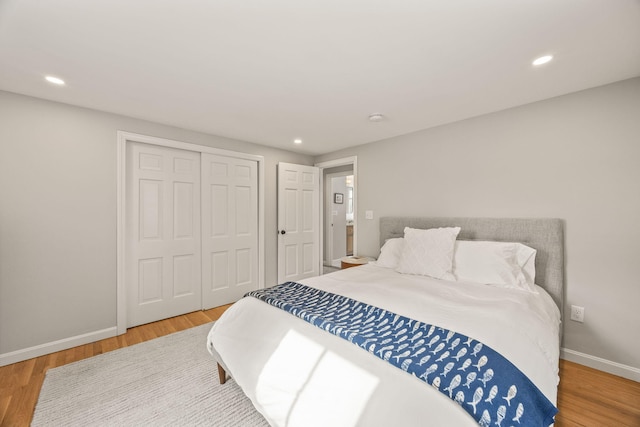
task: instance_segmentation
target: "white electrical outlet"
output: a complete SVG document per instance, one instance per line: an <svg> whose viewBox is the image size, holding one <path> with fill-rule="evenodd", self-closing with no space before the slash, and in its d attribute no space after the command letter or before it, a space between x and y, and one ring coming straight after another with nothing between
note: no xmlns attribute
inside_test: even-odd
<svg viewBox="0 0 640 427"><path fill-rule="evenodd" d="M584 322L584 307L577 306L572 304L571 308L571 312L570 316L571 320L573 320L579 322Z"/></svg>

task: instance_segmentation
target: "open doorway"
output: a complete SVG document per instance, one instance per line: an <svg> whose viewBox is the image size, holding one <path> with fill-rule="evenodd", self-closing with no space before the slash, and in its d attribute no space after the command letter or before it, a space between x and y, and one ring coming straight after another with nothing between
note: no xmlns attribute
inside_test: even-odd
<svg viewBox="0 0 640 427"><path fill-rule="evenodd" d="M321 168L322 218L322 270L323 274L335 271L340 268L342 257L353 255L357 255L357 168L355 156L315 165Z"/></svg>
<svg viewBox="0 0 640 427"><path fill-rule="evenodd" d="M342 257L353 255L353 225L354 221L353 208L353 172L350 170L345 172L329 173L325 175L326 190L325 193L325 227L324 266L340 267L340 261Z"/></svg>

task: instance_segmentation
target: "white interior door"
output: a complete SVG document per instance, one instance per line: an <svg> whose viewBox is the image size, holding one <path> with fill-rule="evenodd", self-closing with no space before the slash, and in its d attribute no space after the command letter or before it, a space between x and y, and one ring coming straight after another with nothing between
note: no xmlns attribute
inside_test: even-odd
<svg viewBox="0 0 640 427"><path fill-rule="evenodd" d="M278 163L278 282L294 281L319 275L320 260L319 247L320 228L319 219L319 168L310 166L282 163Z"/></svg>
<svg viewBox="0 0 640 427"><path fill-rule="evenodd" d="M200 153L139 143L132 143L127 145L127 243L128 247L127 278L127 326L130 327L201 309L200 171Z"/></svg>
<svg viewBox="0 0 640 427"><path fill-rule="evenodd" d="M257 162L248 160L210 154L202 153L202 254L203 308L207 309L236 301L249 291L257 289L259 285L258 268L258 191Z"/></svg>

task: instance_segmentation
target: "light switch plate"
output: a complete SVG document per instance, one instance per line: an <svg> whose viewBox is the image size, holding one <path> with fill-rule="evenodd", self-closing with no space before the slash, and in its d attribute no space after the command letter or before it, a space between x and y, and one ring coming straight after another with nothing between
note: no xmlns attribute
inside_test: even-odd
<svg viewBox="0 0 640 427"><path fill-rule="evenodd" d="M369 210L365 211L365 219L372 220L374 216L372 210Z"/></svg>

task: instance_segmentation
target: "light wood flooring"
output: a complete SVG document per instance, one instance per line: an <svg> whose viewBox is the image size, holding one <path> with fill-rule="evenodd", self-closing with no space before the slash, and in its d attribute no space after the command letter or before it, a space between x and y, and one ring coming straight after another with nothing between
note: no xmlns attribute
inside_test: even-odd
<svg viewBox="0 0 640 427"><path fill-rule="evenodd" d="M0 368L0 426L29 426L46 371L52 368L182 330L207 323L218 319L228 306L224 306L209 310L196 312L129 329L126 334L36 358ZM567 361L560 360L560 383L558 397L559 413L556 418L556 426L615 427L627 426L632 427L640 427L640 383L615 376Z"/></svg>

